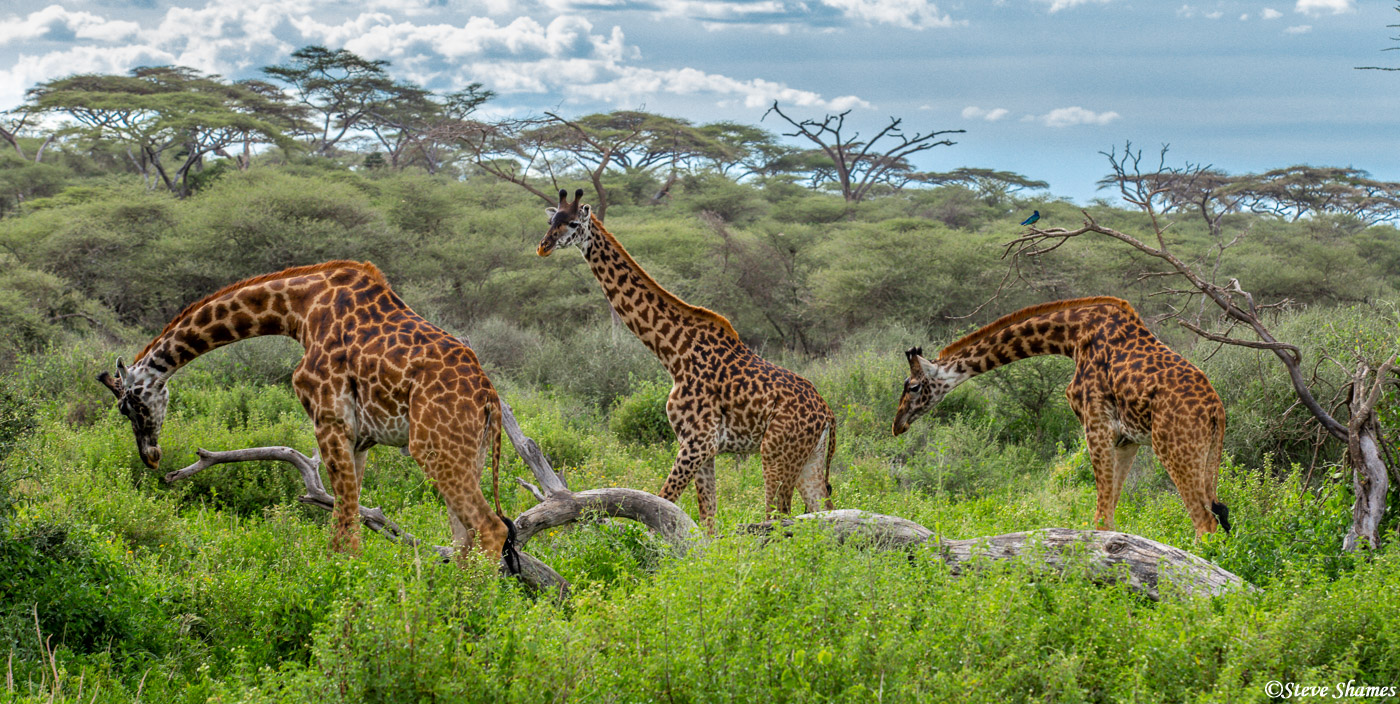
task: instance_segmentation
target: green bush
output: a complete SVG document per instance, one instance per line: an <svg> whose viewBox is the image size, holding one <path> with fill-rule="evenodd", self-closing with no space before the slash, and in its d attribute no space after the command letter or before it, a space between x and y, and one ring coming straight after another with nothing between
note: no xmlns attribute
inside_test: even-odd
<svg viewBox="0 0 1400 704"><path fill-rule="evenodd" d="M112 651L122 655L163 652L168 646L167 614L151 586L132 578L128 568L117 556L121 546L99 544L94 535L76 534L62 526L39 523L17 531L13 525L0 527L0 646L25 658L37 660L42 652L35 628L45 634L45 648L59 646L81 653Z"/></svg>
<svg viewBox="0 0 1400 704"><path fill-rule="evenodd" d="M623 442L646 444L669 443L675 440L675 435L666 412L666 404L671 388L670 380L651 379L636 386L634 391L619 402L612 412L609 424L614 435Z"/></svg>

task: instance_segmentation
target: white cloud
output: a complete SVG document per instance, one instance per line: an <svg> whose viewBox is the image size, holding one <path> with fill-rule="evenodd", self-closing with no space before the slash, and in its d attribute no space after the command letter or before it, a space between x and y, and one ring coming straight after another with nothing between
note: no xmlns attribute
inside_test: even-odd
<svg viewBox="0 0 1400 704"><path fill-rule="evenodd" d="M1282 13L1272 8L1266 8L1261 12L1261 16L1263 19L1270 20L1277 19L1282 17Z"/></svg>
<svg viewBox="0 0 1400 704"><path fill-rule="evenodd" d="M134 45L122 47L78 47L68 50L49 53L41 56L21 55L9 69L0 69L0 107L14 106L22 102L25 90L41 82L69 75L88 73L123 73L133 66L169 64L173 62L173 56L156 48Z"/></svg>
<svg viewBox="0 0 1400 704"><path fill-rule="evenodd" d="M814 92L792 88L780 83L760 79L740 80L691 68L659 70L636 67L617 67L610 72L617 74L614 79L588 84L570 84L563 87L565 93L575 97L607 101L619 106L633 105L640 99L654 93L731 95L742 99L746 108L760 108L768 106L775 100L789 106L812 107L838 112L858 107L868 108L871 104L856 96L842 96L828 100Z"/></svg>
<svg viewBox="0 0 1400 704"><path fill-rule="evenodd" d="M973 120L981 119L992 123L1005 117L1009 114L1009 110L1002 108L996 108L988 110L975 106L968 106L962 110L961 115L964 119Z"/></svg>
<svg viewBox="0 0 1400 704"><path fill-rule="evenodd" d="M1283 30L1284 34L1297 35L1306 33L1311 31L1312 27L1311 25L1297 25L1295 26L1290 26Z"/></svg>
<svg viewBox="0 0 1400 704"><path fill-rule="evenodd" d="M79 39L89 39L104 42L120 41L134 35L140 28L135 22L108 19L86 12L71 12L57 5L51 5L40 10L35 11L23 18L13 17L0 24L0 46L11 42L40 39L62 27Z"/></svg>
<svg viewBox="0 0 1400 704"><path fill-rule="evenodd" d="M589 99L621 105L635 105L654 94L713 94L721 99L736 98L749 108L763 107L775 100L792 105L836 110L870 106L856 95L827 99L817 93L758 78L740 79L690 68L663 70L646 69L626 63L641 56L635 47L627 44L619 26L606 35L594 33L592 24L576 14L557 17L545 27L529 17L519 17L504 26L486 17L474 17L462 25L420 25L394 21L385 14L366 13L333 27L302 16L290 21L307 38L333 46L340 46L367 57L391 59L397 69L409 68L408 77L423 84L445 76L459 84L475 78L501 94L557 91L575 100ZM432 61L437 56L448 61Z"/></svg>
<svg viewBox="0 0 1400 704"><path fill-rule="evenodd" d="M937 5L929 0L541 0L544 5L557 13L596 13L600 10L623 10L656 14L666 17L684 17L702 22L710 30L728 29L736 23L780 33L787 33L798 26L828 27L832 14L839 15L842 19L876 25L889 25L910 29L948 27L964 23L939 10Z"/></svg>
<svg viewBox="0 0 1400 704"><path fill-rule="evenodd" d="M1106 4L1112 0L1036 0L1039 2L1050 4L1049 12L1054 13L1064 9L1069 9L1081 5L1092 3Z"/></svg>
<svg viewBox="0 0 1400 704"><path fill-rule="evenodd" d="M1355 11L1353 0L1296 0L1295 12L1313 15L1328 13L1339 14Z"/></svg>
<svg viewBox="0 0 1400 704"><path fill-rule="evenodd" d="M1239 20L1242 21L1246 21L1250 18L1248 13L1244 13L1239 16Z"/></svg>
<svg viewBox="0 0 1400 704"><path fill-rule="evenodd" d="M20 103L25 87L75 72L123 73L137 65L178 64L213 73L245 72L267 63L270 56L286 58L295 47L312 43L344 48L368 58L391 60L393 76L426 85L460 85L479 80L498 93L556 93L573 100L589 99L621 105L638 105L657 93L713 96L716 102L738 101L749 107L763 107L777 99L787 105L837 111L870 105L855 95L832 97L758 77L733 77L690 68L659 70L638 67L639 49L627 43L620 27L600 32L579 13L563 14L544 24L524 15L498 19L476 16L455 24L417 24L404 16L436 0L370 0L367 10L330 23L311 13L331 4L331 0L209 0L201 7L173 7L145 26L54 6L0 24L0 42L35 40L64 27L75 37L90 42L124 38L131 45L104 49L84 45L39 56L22 55L9 69L0 69L0 108ZM940 22L932 4L921 0L899 0L892 10L870 0L833 0L874 22L910 22L910 26ZM786 0L769 0L749 7L780 9Z"/></svg>
<svg viewBox="0 0 1400 704"><path fill-rule="evenodd" d="M1109 111L1098 113L1076 106L1055 109L1043 115L1026 116L1022 121L1031 121L1040 122L1048 127L1059 128L1081 125L1105 125L1122 117L1117 112Z"/></svg>
<svg viewBox="0 0 1400 704"><path fill-rule="evenodd" d="M952 26L957 23L948 15L940 12L935 4L924 0L821 0L824 5L840 10L845 17L864 21L871 24L886 24L913 29L920 29Z"/></svg>
<svg viewBox="0 0 1400 704"><path fill-rule="evenodd" d="M1223 12L1218 10L1209 12L1204 15L1207 19L1218 19L1223 16Z"/></svg>

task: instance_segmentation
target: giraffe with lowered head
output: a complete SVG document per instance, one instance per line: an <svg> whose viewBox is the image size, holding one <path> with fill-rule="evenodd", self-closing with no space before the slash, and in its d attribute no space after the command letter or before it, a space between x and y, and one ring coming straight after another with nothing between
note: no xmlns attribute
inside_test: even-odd
<svg viewBox="0 0 1400 704"><path fill-rule="evenodd" d="M129 368L118 358L115 377L105 371L97 378L117 396L119 409L131 422L142 461L156 469L162 456L158 441L168 402L167 380L184 365L211 350L251 337L280 334L297 340L306 350L292 377L294 391L313 423L317 444L335 496L332 550L359 552L359 494L369 448L377 444L405 447L435 484L445 501L459 558L465 559L474 546L488 555L501 555L509 572L520 572L509 520L501 513L497 496L494 514L479 485L488 455L493 463L493 487L497 489L502 416L499 399L470 347L416 314L396 295L381 272L370 262L333 261L254 277L231 284L184 308L139 354Z"/></svg>
<svg viewBox="0 0 1400 704"><path fill-rule="evenodd" d="M674 503L691 481L695 482L701 519L711 531L717 506L714 457L722 451L742 455L758 450L762 459L767 515L789 512L794 488L801 496L808 510L831 509L829 471L835 444L834 415L809 381L758 356L745 345L725 316L683 301L652 279L592 213L590 205L579 203L584 190L578 189L571 203L562 189L558 207L548 208L549 226L536 254L547 257L556 249L572 246L579 248L610 303L625 325L657 356L674 380L665 408L679 445L678 455L659 495Z"/></svg>
<svg viewBox="0 0 1400 704"><path fill-rule="evenodd" d="M1174 482L1199 535L1230 527L1227 507L1217 500L1216 489L1226 418L1222 402L1204 373L1154 337L1128 302L1114 297L1089 297L1035 305L1007 315L943 348L936 360L925 359L917 346L905 352L910 368L893 425L895 436L905 432L913 421L941 400L952 388L977 375L1027 357L1054 353L1072 358L1077 370L1065 393L1083 426L1097 488L1096 529L1113 530L1115 508L1125 479L1141 445L1150 445Z"/></svg>

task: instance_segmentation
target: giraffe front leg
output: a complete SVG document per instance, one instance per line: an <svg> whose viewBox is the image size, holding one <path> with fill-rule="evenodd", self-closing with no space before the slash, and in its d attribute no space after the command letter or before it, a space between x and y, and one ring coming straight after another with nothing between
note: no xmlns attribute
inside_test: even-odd
<svg viewBox="0 0 1400 704"><path fill-rule="evenodd" d="M709 533L714 533L713 516L718 506L714 491L714 460L716 449L712 441L692 441L682 443L672 469L658 494L662 498L676 504L684 490L692 481L696 481L698 506L701 519ZM704 478L707 471L708 479Z"/></svg>
<svg viewBox="0 0 1400 704"><path fill-rule="evenodd" d="M331 547L333 551L354 554L360 552L360 535L359 502L360 486L355 455L345 424L337 418L318 420L315 424L315 433L322 460L326 467L335 501L332 515L333 529Z"/></svg>

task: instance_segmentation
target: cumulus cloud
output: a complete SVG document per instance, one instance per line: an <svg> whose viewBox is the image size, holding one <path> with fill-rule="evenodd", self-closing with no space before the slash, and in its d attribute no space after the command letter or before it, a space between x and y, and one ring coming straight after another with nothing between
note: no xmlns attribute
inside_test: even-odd
<svg viewBox="0 0 1400 704"><path fill-rule="evenodd" d="M1095 112L1078 106L1067 107L1054 109L1043 115L1032 115L1022 119L1026 121L1036 121L1053 128L1061 128L1082 125L1105 125L1122 117L1115 111Z"/></svg>
<svg viewBox="0 0 1400 704"><path fill-rule="evenodd" d="M886 24L905 28L918 29L953 26L956 22L948 15L939 11L936 5L926 0L822 0L823 4L840 10L845 17L862 21L872 24Z"/></svg>
<svg viewBox="0 0 1400 704"><path fill-rule="evenodd" d="M22 101L22 91L35 83L76 72L122 73L138 65L177 64L212 73L244 73L272 62L283 61L298 46L313 44L344 48L368 58L391 60L393 76L429 86L460 86L477 80L499 93L547 93L633 106L658 93L713 96L718 102L739 101L750 107L761 107L777 99L786 104L837 111L870 105L858 96L829 97L758 77L732 77L689 68L656 70L639 67L640 50L628 43L619 26L600 32L578 12L561 15L544 24L527 16L496 19L474 15L458 23L418 23L406 15L437 0L370 0L357 15L330 21L314 11L331 5L331 0L209 0L201 7L170 7L156 20L140 24L51 7L0 25L0 42L37 40L59 30L78 47L37 56L24 56L10 69L0 71L0 106ZM866 0L838 0L880 22L897 20ZM918 14L919 9L933 6L921 0L897 0L911 22L933 21ZM92 42L124 40L124 47L94 48Z"/></svg>
<svg viewBox="0 0 1400 704"><path fill-rule="evenodd" d="M0 46L11 42L39 40L50 36L68 34L71 38L110 42L121 41L137 33L139 25L134 22L108 19L86 12L71 12L57 5L51 5L21 18L13 17L0 23Z"/></svg>
<svg viewBox="0 0 1400 704"><path fill-rule="evenodd" d="M174 58L171 54L145 46L128 46L124 47L78 47L63 51L52 52L41 56L21 55L17 61L7 69L0 69L0 107L14 106L22 102L24 90L38 83L67 75L87 73L123 73L131 67L142 65L158 65L172 63Z"/></svg>
<svg viewBox="0 0 1400 704"><path fill-rule="evenodd" d="M1297 35L1306 33L1311 31L1312 27L1311 25L1297 25L1295 26L1290 26L1283 30L1284 34Z"/></svg>
<svg viewBox="0 0 1400 704"><path fill-rule="evenodd" d="M1050 5L1049 12L1054 13L1064 9L1068 9L1091 3L1106 4L1112 0L1036 0Z"/></svg>
<svg viewBox="0 0 1400 704"><path fill-rule="evenodd" d="M544 4L556 12L613 10L652 13L668 17L682 17L699 21L712 30L739 24L785 33L802 26L825 28L852 21L875 25L888 25L910 29L924 29L951 26L962 23L943 12L931 0L543 0Z"/></svg>
<svg viewBox="0 0 1400 704"><path fill-rule="evenodd" d="M964 119L973 120L984 120L992 123L1005 117L1009 114L1008 110L1003 108L985 109L975 106L968 106L962 110L961 115Z"/></svg>
<svg viewBox="0 0 1400 704"><path fill-rule="evenodd" d="M1340 14L1355 11L1354 0L1297 0L1295 8L1296 12L1312 15L1316 15L1328 13L1333 14Z"/></svg>
<svg viewBox="0 0 1400 704"><path fill-rule="evenodd" d="M1268 20L1278 19L1278 18L1282 17L1282 13L1272 8L1265 8L1261 13L1261 18Z"/></svg>

